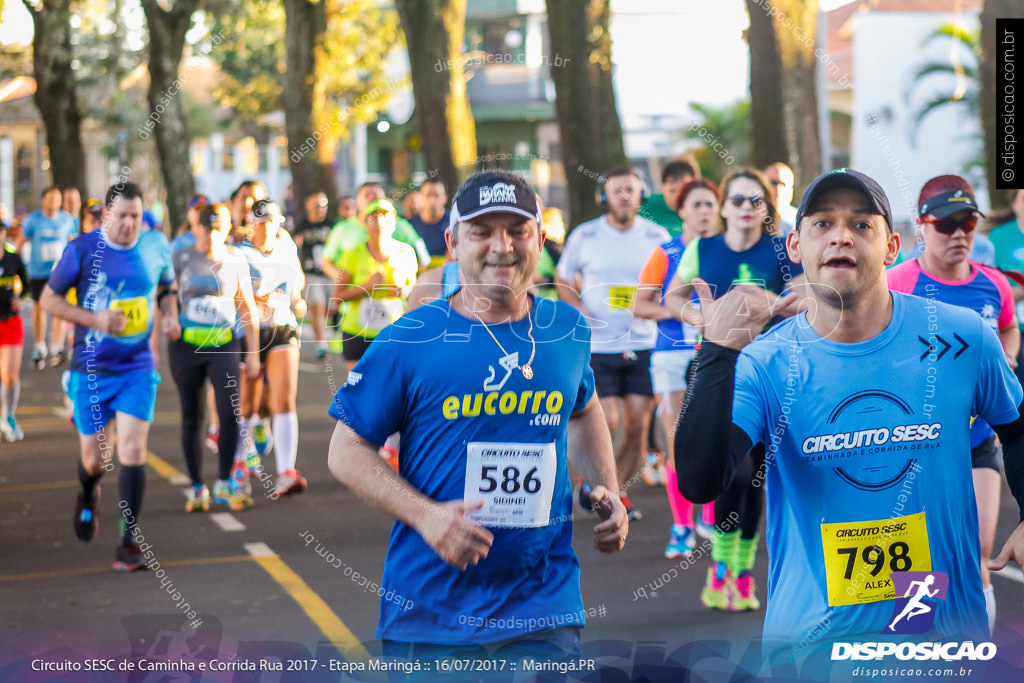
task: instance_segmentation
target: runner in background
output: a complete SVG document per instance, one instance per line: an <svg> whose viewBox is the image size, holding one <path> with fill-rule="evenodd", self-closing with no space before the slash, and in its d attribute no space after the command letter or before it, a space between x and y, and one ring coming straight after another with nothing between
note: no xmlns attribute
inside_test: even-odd
<svg viewBox="0 0 1024 683"><path fill-rule="evenodd" d="M24 324L20 314L22 298L28 295L28 277L23 261L15 249L7 243L7 226L0 221L0 299L0 402L2 409L0 416L0 434L8 441L19 441L24 438L24 434L16 419L16 412L20 395L20 369L24 344Z"/></svg>
<svg viewBox="0 0 1024 683"><path fill-rule="evenodd" d="M999 271L968 259L977 225L982 215L977 205L972 187L960 176L944 175L927 180L919 195L917 229L922 255L887 270L889 289L972 309L980 315L987 325L996 331L1011 367L1015 364L1021 337L1009 283ZM1002 473L1002 454L991 426L980 418L972 420L970 434L972 473L977 504L980 540L980 566L990 630L995 626L996 603L988 569L998 518Z"/></svg>
<svg viewBox="0 0 1024 683"><path fill-rule="evenodd" d="M304 317L307 306L301 296L304 280L301 265L291 239L282 228L284 218L278 206L269 200L254 202L247 221L252 235L239 246L250 266L254 296L260 320L260 359L266 381L266 403L270 414L274 437L274 452L277 468L276 495L284 496L305 491L308 483L296 468L299 432L296 404L299 354L298 319ZM259 421L258 408L263 392L263 381L243 382L241 409L251 432ZM247 459L243 438L236 452L236 467L244 466Z"/></svg>
<svg viewBox="0 0 1024 683"><path fill-rule="evenodd" d="M114 569L125 571L145 568L145 560L135 540L145 487L145 466L149 429L153 416L159 375L155 369L150 341L156 305L163 307L162 329L172 340L180 335L169 243L161 232L142 230L142 191L135 183L122 182L108 189L105 200L102 229L77 237L63 253L41 295L42 308L77 325L69 391L75 406L74 419L80 435L79 490L74 519L74 532L83 543L94 539L97 529L96 506L101 475L113 469L112 454L116 430L118 458L121 464L119 477L121 541L116 550ZM77 287L79 305L72 305L64 298L71 286Z"/></svg>
<svg viewBox="0 0 1024 683"><path fill-rule="evenodd" d="M33 334L35 344L32 355L33 364L38 371L45 368L48 357L51 365L58 365L66 359L63 348L64 338L62 320L50 314L50 332L51 346L47 349L46 334L46 315L39 303L43 290L50 275L73 233L74 221L71 215L61 210L62 194L58 187L51 186L44 189L41 195L42 209L28 215L24 220L22 243L30 243L30 256L27 269L32 297L34 303L32 316Z"/></svg>
<svg viewBox="0 0 1024 683"><path fill-rule="evenodd" d="M679 237L683 231L683 222L677 210L681 190L688 182L699 177L699 173L689 161L682 160L668 162L662 170L661 179L662 193L654 194L644 200L639 212L641 217L665 228L671 237Z"/></svg>
<svg viewBox="0 0 1024 683"><path fill-rule="evenodd" d="M542 225L545 235L544 245L534 278L534 283L537 288L537 293L547 298L557 300L558 296L556 284L557 266L563 252L566 237L565 225L561 210L553 206L542 210Z"/></svg>
<svg viewBox="0 0 1024 683"><path fill-rule="evenodd" d="M778 217L766 180L756 169L740 168L723 178L719 200L720 234L692 240L686 248L665 302L685 322L699 326L702 320L691 304L693 281L699 279L708 282L714 297L721 297L735 285L750 284L766 289L773 299L782 294L802 270L788 259L782 239L778 235ZM745 474L735 477L714 503L717 532L712 539L712 560L700 601L709 608L739 611L760 609L753 573L759 537L758 530L763 511L764 489L752 476L764 466L763 450L751 454L743 464ZM676 465L685 457L676 438ZM679 485L683 490L687 486L680 472Z"/></svg>
<svg viewBox="0 0 1024 683"><path fill-rule="evenodd" d="M430 257L427 267L432 268L444 264L448 259L448 252L445 241L445 232L448 226L447 195L443 182L438 179L428 179L421 184L418 194L421 198L422 205L420 211L409 220L413 228L425 244Z"/></svg>
<svg viewBox="0 0 1024 683"><path fill-rule="evenodd" d="M332 281L324 275L321 265L324 247L334 224L328 217L328 197L323 191L313 190L305 199L305 218L294 226L293 235L299 254L306 280L305 300L308 302L310 319L316 344L316 355L318 359L326 358L327 344L325 325L327 316L327 301L333 290Z"/></svg>
<svg viewBox="0 0 1024 683"><path fill-rule="evenodd" d="M650 354L655 344L657 329L653 321L634 318L632 308L641 269L651 250L670 239L666 230L637 215L644 196L642 181L633 169L620 167L602 175L599 196L605 215L577 226L569 236L559 263L556 282L560 299L573 305L592 323L591 356L597 391L610 434L615 434L622 416L623 437L615 456L620 496L632 520L642 516L625 495L627 488L638 479L644 464L649 422L654 404L650 372ZM576 291L576 277L581 277L581 291ZM577 481L580 493L587 482ZM587 499L584 494L578 498L585 504Z"/></svg>
<svg viewBox="0 0 1024 683"><path fill-rule="evenodd" d="M252 505L252 499L232 478L234 458L240 436L235 410L239 400L240 385L238 369L241 358L247 381L259 377L258 328L248 263L238 249L225 245L231 230L231 213L224 204L203 206L194 233L196 243L172 253L175 273L178 284L180 339L169 340L170 367L178 389L182 412L181 445L192 486L185 505L186 512L209 510L210 494L202 479L202 455L200 437L203 415L202 388L208 379L215 397L215 409L223 428L219 437L219 472L212 497L234 510L242 510ZM240 355L240 344L233 331L239 319L245 331L246 352L243 360Z"/></svg>
<svg viewBox="0 0 1024 683"><path fill-rule="evenodd" d="M673 440L676 422L685 394L689 365L695 353L698 330L692 326L682 322L672 310L665 305L665 296L687 245L697 238L711 237L721 229L718 223L718 188L710 181L701 179L688 182L678 195L679 211L685 227L683 234L657 247L650 255L642 270L633 311L635 316L658 321L658 336L651 358L651 378L657 406L667 440L667 449L665 465L666 488L673 520L664 556L671 559L690 554L696 542L693 515L693 504L679 493L673 455ZM698 526L703 526L701 535L710 539L714 523L713 505L709 504L698 517Z"/></svg>
<svg viewBox="0 0 1024 683"><path fill-rule="evenodd" d="M415 253L409 245L399 242L393 238L398 211L388 199L379 199L371 202L365 209L365 228L368 241L345 252L338 263L339 270L337 296L341 302L350 302L341 324L344 337L343 353L347 369L351 371L380 331L395 322L405 312L405 299L416 280L418 266ZM397 470L398 462L398 434L391 434L379 453Z"/></svg>

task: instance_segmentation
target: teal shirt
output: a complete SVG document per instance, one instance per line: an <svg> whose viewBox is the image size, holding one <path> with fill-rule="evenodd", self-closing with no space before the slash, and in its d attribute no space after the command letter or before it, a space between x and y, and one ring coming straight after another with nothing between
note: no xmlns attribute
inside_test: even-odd
<svg viewBox="0 0 1024 683"><path fill-rule="evenodd" d="M1021 230L1015 218L994 228L988 236L995 249L996 268L1020 271L1024 272L1024 234ZM1024 313L1024 302L1017 302L1017 316L1021 330L1024 331L1024 317L1020 314ZM1010 283L1015 293L1020 288L1012 279Z"/></svg>
<svg viewBox="0 0 1024 683"><path fill-rule="evenodd" d="M645 200L640 209L639 215L665 228L673 238L680 236L683 230L683 222L679 215L668 206L662 194L654 194Z"/></svg>

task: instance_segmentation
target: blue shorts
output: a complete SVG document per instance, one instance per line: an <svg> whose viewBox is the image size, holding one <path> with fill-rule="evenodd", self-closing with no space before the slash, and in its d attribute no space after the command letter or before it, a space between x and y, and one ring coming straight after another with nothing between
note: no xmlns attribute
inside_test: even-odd
<svg viewBox="0 0 1024 683"><path fill-rule="evenodd" d="M108 375L71 371L68 386L68 394L73 404L75 425L81 435L90 435L99 433L118 411L148 422L153 422L157 386L161 380L159 373L151 370L141 370L121 375Z"/></svg>

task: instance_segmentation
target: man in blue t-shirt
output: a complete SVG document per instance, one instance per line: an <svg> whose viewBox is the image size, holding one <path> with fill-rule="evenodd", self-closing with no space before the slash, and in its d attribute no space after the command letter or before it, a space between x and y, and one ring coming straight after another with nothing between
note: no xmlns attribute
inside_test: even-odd
<svg viewBox="0 0 1024 683"><path fill-rule="evenodd" d="M447 249L445 241L445 233L449 223L449 215L446 208L448 198L443 182L439 179L427 179L421 186L419 192L422 199L422 209L408 220L424 242L430 256L429 269L444 264L447 260Z"/></svg>
<svg viewBox="0 0 1024 683"><path fill-rule="evenodd" d="M591 499L602 519L594 528L595 547L604 553L622 549L628 529L627 513L617 494L614 456L589 365L589 328L582 315L567 305L528 293L544 239L534 192L522 178L503 172L482 172L468 179L456 196L446 242L459 261L461 288L449 297L418 308L379 333L332 402L329 413L338 419L328 461L332 474L373 505L395 517L381 587L379 636L386 655L413 658L457 656L526 656L559 659L578 651L579 630L585 623L578 560L572 546L572 505L566 442L573 438L574 465L594 487ZM400 431L402 441L397 474L376 454L388 435Z"/></svg>
<svg viewBox="0 0 1024 683"><path fill-rule="evenodd" d="M969 421L973 414L988 420L1004 442L1006 474L1018 502L1024 501L1024 420L1020 416L1021 389L1007 363L995 332L973 311L889 291L885 271L900 250L887 199L875 180L844 168L819 177L806 192L787 246L790 256L804 267L806 313L793 316L750 343L774 313L762 290L738 286L716 301L703 281L697 283L705 324L704 339L676 438L680 492L696 501L710 500L733 477L751 446L766 448L766 469L751 475L766 483L769 560L769 598L764 627L765 650L773 656L804 658L819 647L859 641L919 640L988 641L989 632L978 564L979 540L971 474ZM892 628L899 613L895 586L907 577L899 572L914 572L949 581L943 601L930 603L932 625L911 631ZM1020 525L990 568L1001 569L1009 559L1024 560L1024 524ZM812 647L791 649L800 641Z"/></svg>
<svg viewBox="0 0 1024 683"><path fill-rule="evenodd" d="M48 354L46 341L44 312L39 304L41 294L53 268L75 230L73 216L61 210L62 194L58 186L51 186L44 189L41 196L41 209L28 215L24 222L23 241L31 244L29 261L27 267L31 297L34 303L32 319L35 344L32 357L36 370L45 367ZM54 365L63 361L64 325L59 319L51 317L51 346L49 354Z"/></svg>
<svg viewBox="0 0 1024 683"><path fill-rule="evenodd" d="M143 569L153 553L144 556L139 544L145 539L138 524L145 482L145 464L149 426L153 419L157 385L160 380L150 345L155 309L159 304L163 331L173 340L180 336L176 297L171 295L174 276L169 243L161 231L142 231L142 191L136 183L122 182L107 190L101 229L82 235L70 243L53 272L39 302L46 311L75 323L76 327L68 393L74 405L74 422L80 436L79 491L74 520L75 533L84 543L94 539L97 530L96 507L100 491L98 483L104 473L113 469L112 459L116 425L118 458L121 464L119 483L122 537L116 552L114 569L124 571ZM71 287L77 288L77 305L70 304L65 297Z"/></svg>

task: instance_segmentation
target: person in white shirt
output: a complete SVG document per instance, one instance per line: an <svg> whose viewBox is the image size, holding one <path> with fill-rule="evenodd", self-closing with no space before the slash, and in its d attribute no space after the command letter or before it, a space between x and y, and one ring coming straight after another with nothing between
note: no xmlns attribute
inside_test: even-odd
<svg viewBox="0 0 1024 683"><path fill-rule="evenodd" d="M653 393L649 370L651 351L655 344L657 329L654 321L633 317L632 309L641 270L651 251L671 238L665 229L637 215L644 196L642 181L632 168L613 169L602 175L600 200L607 214L579 225L569 236L557 269L556 283L560 299L578 308L586 317L592 328L591 361L598 392L610 432L615 434L622 416L624 436L615 455L618 483L621 489L640 471L646 449L648 426L653 405ZM639 519L640 515L623 494L622 499L632 519ZM580 291L574 286L578 275L581 279Z"/></svg>

